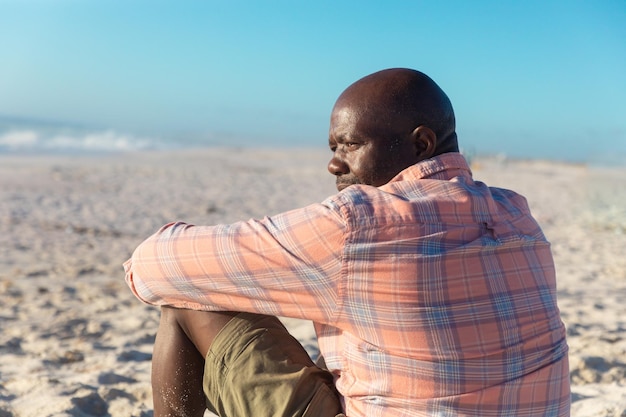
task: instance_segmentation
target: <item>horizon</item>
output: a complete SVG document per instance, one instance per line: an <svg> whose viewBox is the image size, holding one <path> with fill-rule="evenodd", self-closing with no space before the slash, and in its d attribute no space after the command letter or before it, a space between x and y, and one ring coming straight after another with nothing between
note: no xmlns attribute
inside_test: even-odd
<svg viewBox="0 0 626 417"><path fill-rule="evenodd" d="M474 154L502 154L514 158L536 158L579 162L626 161L626 51L624 47L626 3L606 0L592 4L562 1L503 4L493 1L428 3L392 1L383 7L354 1L309 3L234 1L137 1L100 3L86 0L0 0L0 148L1 152L60 149L122 150L201 146L326 147L329 116L334 100L349 84L370 73L389 67L409 67L425 72L446 91L455 109L460 146Z"/></svg>

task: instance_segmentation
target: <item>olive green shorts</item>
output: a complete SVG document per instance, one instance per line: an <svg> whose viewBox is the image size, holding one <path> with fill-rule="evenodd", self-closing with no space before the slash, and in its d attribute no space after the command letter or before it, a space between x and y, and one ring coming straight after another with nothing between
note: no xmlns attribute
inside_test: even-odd
<svg viewBox="0 0 626 417"><path fill-rule="evenodd" d="M208 409L222 417L279 416L335 417L341 415L341 402L334 386L332 373L315 365L299 342L291 335L276 317L246 313L240 313L229 322L215 338L206 357L203 385Z"/></svg>

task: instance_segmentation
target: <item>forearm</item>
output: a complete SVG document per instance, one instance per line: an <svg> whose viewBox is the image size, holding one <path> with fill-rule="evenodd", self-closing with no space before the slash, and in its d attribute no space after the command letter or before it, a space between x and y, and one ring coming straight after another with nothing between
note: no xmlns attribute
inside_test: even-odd
<svg viewBox="0 0 626 417"><path fill-rule="evenodd" d="M323 214L324 207L312 207L308 211L288 213L271 218L218 226L193 226L182 223L167 224L139 246L125 265L127 282L134 294L141 300L150 304L209 311L237 311L323 320L333 313L321 310L320 299L328 301L335 295L335 287L341 265L341 252L335 249L343 242L343 231L334 218L327 216L313 222L309 219L318 213Z"/></svg>
<svg viewBox="0 0 626 417"><path fill-rule="evenodd" d="M172 305L179 304L182 300L174 301L178 294L185 289L181 286L185 277L182 273L173 273L177 268L178 261L174 259L168 246L176 245L174 241L180 233L177 229L186 228L190 226L183 223L171 223L164 226L138 246L135 250L131 258L124 263L125 279L134 295L143 302L155 305ZM174 281L178 281L179 286L174 286ZM175 305L180 308L184 305ZM176 275L180 277L175 279Z"/></svg>

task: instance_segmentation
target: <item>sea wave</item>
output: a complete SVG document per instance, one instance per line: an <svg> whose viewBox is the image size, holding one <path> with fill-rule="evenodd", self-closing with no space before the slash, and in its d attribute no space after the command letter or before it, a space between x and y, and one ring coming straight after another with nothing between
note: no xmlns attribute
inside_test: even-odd
<svg viewBox="0 0 626 417"><path fill-rule="evenodd" d="M29 128L14 128L4 131L0 131L0 152L6 153L21 152L118 152L165 148L169 146L155 138L143 137L114 130L76 131L58 131L40 130Z"/></svg>

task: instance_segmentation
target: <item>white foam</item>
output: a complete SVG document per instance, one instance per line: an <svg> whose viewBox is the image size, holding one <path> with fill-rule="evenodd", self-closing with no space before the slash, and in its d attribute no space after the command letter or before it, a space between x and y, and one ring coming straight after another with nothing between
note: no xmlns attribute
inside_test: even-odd
<svg viewBox="0 0 626 417"><path fill-rule="evenodd" d="M39 140L37 133L31 130L12 130L0 135L0 147L5 147L12 150L34 147Z"/></svg>
<svg viewBox="0 0 626 417"><path fill-rule="evenodd" d="M110 130L80 131L76 130L51 132L25 128L18 128L0 132L0 151L9 152L61 152L65 151L76 152L109 152L130 151L160 147L158 141L152 138L142 137Z"/></svg>

